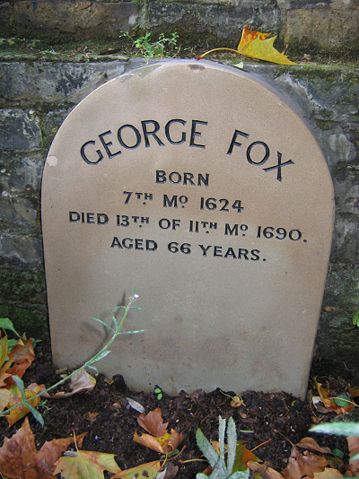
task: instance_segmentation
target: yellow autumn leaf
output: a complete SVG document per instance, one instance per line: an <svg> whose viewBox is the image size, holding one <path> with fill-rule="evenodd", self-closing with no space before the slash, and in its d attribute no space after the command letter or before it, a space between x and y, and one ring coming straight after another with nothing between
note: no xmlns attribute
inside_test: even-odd
<svg viewBox="0 0 359 479"><path fill-rule="evenodd" d="M11 398L11 392L7 389L5 388L1 388L0 391L0 411L3 411L7 406Z"/></svg>
<svg viewBox="0 0 359 479"><path fill-rule="evenodd" d="M111 477L111 479L134 479L132 478L141 479L155 479L157 475L161 468L161 464L160 461L155 461L147 463L128 469L124 470L118 473Z"/></svg>
<svg viewBox="0 0 359 479"><path fill-rule="evenodd" d="M259 32L251 30L248 25L244 25L242 31L241 39L236 49L224 47L211 49L197 57L198 61L213 52L222 51L227 51L248 57L262 60L278 64L284 64L288 65L295 64L295 62L291 61L285 54L280 52L274 48L274 42L277 37L275 36L271 37L269 33Z"/></svg>
<svg viewBox="0 0 359 479"><path fill-rule="evenodd" d="M10 389L10 399L8 403L9 407L15 406L18 402L18 407L15 408L8 414L5 417L10 427L29 413L29 409L22 403L21 394L17 386L13 385ZM25 391L25 395L30 405L35 408L39 405L41 401L41 397L33 397L45 389L45 385L39 385L35 383L31 383Z"/></svg>
<svg viewBox="0 0 359 479"><path fill-rule="evenodd" d="M244 25L240 42L237 48L238 52L239 53L245 56L278 64L295 64L289 58L274 48L274 42L277 36L269 37L270 34L259 32L254 32L246 25Z"/></svg>
<svg viewBox="0 0 359 479"><path fill-rule="evenodd" d="M56 464L56 468L54 472L54 476L61 473L61 477L64 479L104 479L104 471L107 471L111 473L117 473L121 471L114 458L114 454L103 453L92 451L78 451L72 453L73 455L64 456L59 459Z"/></svg>
<svg viewBox="0 0 359 479"><path fill-rule="evenodd" d="M0 369L3 366L8 356L8 340L7 336L4 336L0 341Z"/></svg>

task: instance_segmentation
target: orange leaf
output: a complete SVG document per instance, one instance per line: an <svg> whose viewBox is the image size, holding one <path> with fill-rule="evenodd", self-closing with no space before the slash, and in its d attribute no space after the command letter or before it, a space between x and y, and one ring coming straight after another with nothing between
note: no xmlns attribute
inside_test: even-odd
<svg viewBox="0 0 359 479"><path fill-rule="evenodd" d="M326 459L306 451L302 454L297 447L293 447L287 466L282 473L285 479L300 479L304 476L313 477L315 472L322 472L325 468L328 463Z"/></svg>
<svg viewBox="0 0 359 479"><path fill-rule="evenodd" d="M156 437L145 433L140 436L135 431L133 441L143 446L162 454L165 454L165 449L164 451L163 444L164 440L168 440L170 436L167 432L163 437ZM162 442L160 441L162 438Z"/></svg>
<svg viewBox="0 0 359 479"><path fill-rule="evenodd" d="M13 364L11 368L6 370L7 374L16 375L22 378L25 372L31 365L35 358L35 355L33 347L32 339L25 340L25 342L21 339L19 339L17 344L13 348L9 354L9 362ZM8 380L7 382L13 382Z"/></svg>
<svg viewBox="0 0 359 479"><path fill-rule="evenodd" d="M146 415L141 413L137 420L138 424L149 433L153 435L158 437L162 436L166 433L168 424L163 422L162 413L160 408L156 408L155 410L151 411Z"/></svg>
<svg viewBox="0 0 359 479"><path fill-rule="evenodd" d="M55 463L61 455L73 441L73 438L60 439L52 441L46 442L38 452L36 449L34 436L29 425L27 417L21 427L10 439L5 438L3 446L0 449L0 473L10 479L53 479ZM83 435L78 437L82 440Z"/></svg>
<svg viewBox="0 0 359 479"><path fill-rule="evenodd" d="M176 449L179 444L183 441L184 437L183 433L179 433L172 428L170 433L166 433L159 437L150 435L145 433L140 436L135 431L134 438L135 442L144 446L159 453L164 454L171 452Z"/></svg>

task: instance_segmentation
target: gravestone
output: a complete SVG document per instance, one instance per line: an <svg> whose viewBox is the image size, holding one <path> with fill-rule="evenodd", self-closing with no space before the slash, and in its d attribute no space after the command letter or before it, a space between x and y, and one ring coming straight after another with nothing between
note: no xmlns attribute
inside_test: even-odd
<svg viewBox="0 0 359 479"><path fill-rule="evenodd" d="M42 186L42 221L52 349L56 366L73 368L88 358L103 344L104 334L100 326L89 318L96 316L106 320L114 306L121 304L135 291L140 295L141 312L132 311L126 325L127 329L145 329L143 334L120 337L112 347L112 353L97 365L99 370L109 375L121 372L130 388L149 390L159 383L169 394L184 390L206 389L284 391L303 396L305 392L328 264L333 224L333 187L325 160L309 129L289 105L272 89L245 72L206 61L169 61L143 67L110 81L93 92L72 111L59 130L47 157Z"/></svg>

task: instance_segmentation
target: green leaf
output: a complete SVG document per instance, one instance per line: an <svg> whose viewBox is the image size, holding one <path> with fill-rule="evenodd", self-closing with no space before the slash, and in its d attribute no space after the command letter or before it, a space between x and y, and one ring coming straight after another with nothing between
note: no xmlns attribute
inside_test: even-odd
<svg viewBox="0 0 359 479"><path fill-rule="evenodd" d="M223 465L225 465L225 436L226 420L219 416L219 439L220 455L220 459Z"/></svg>
<svg viewBox="0 0 359 479"><path fill-rule="evenodd" d="M29 402L26 397L25 390L24 382L18 376L14 375L12 378L18 388L20 392L23 405L29 410L37 422L43 427L44 427L44 420L40 412L35 409Z"/></svg>
<svg viewBox="0 0 359 479"><path fill-rule="evenodd" d="M237 439L236 426L234 421L232 417L230 417L228 421L227 434L227 470L229 475L233 470L234 465L235 461L237 442Z"/></svg>
<svg viewBox="0 0 359 479"><path fill-rule="evenodd" d="M200 449L202 453L206 458L211 467L214 468L218 460L218 455L210 443L204 435L200 428L198 428L196 432L196 440L198 448Z"/></svg>
<svg viewBox="0 0 359 479"><path fill-rule="evenodd" d="M359 437L359 422L334 422L332 423L327 423L316 425L309 430L312 432L328 434L347 436Z"/></svg>
<svg viewBox="0 0 359 479"><path fill-rule="evenodd" d="M334 398L333 399L334 402L337 406L342 407L348 407L346 406L350 405L350 398L348 395L344 394L340 394Z"/></svg>
<svg viewBox="0 0 359 479"><path fill-rule="evenodd" d="M359 460L359 453L354 454L350 459L350 462L354 461Z"/></svg>
<svg viewBox="0 0 359 479"><path fill-rule="evenodd" d="M8 330L12 332L17 336L20 337L20 336L16 330L12 322L9 318L0 318L0 329Z"/></svg>
<svg viewBox="0 0 359 479"><path fill-rule="evenodd" d="M359 327L359 311L358 311L353 315L352 322L354 326Z"/></svg>
<svg viewBox="0 0 359 479"><path fill-rule="evenodd" d="M333 454L336 458L343 459L344 455L344 452L337 448L334 448L332 451Z"/></svg>

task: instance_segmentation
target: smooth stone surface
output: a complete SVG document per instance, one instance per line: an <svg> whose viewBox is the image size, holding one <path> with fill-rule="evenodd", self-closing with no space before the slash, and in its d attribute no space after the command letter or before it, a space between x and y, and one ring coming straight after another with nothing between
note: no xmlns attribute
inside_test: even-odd
<svg viewBox="0 0 359 479"><path fill-rule="evenodd" d="M99 369L109 375L121 372L131 388L150 389L158 383L167 391L221 388L235 390L253 389L268 391L284 390L303 397L305 392L327 269L333 224L333 187L324 157L306 125L278 94L246 72L209 62L173 61L148 66L114 79L93 92L72 111L56 135L45 166L42 187L42 219L52 345L55 363L61 367L74 367L93 354L103 342L104 334L91 317L109 318L113 306L120 304L135 290L141 295L142 312L131 312L126 328L145 329L144 335L122 336L112 348L112 354L98 364Z"/></svg>

